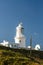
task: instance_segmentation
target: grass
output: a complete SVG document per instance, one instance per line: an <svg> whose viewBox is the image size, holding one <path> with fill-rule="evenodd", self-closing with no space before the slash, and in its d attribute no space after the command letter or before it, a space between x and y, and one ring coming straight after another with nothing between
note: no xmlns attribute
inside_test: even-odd
<svg viewBox="0 0 43 65"><path fill-rule="evenodd" d="M42 58L43 52L36 51L32 51L31 58L29 52L31 51L24 49L12 49L4 47L0 47L0 65L43 65L43 56Z"/></svg>

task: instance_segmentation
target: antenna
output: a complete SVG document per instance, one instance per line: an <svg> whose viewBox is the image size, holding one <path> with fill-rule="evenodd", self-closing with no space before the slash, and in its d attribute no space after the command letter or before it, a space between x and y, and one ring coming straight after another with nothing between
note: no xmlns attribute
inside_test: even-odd
<svg viewBox="0 0 43 65"><path fill-rule="evenodd" d="M31 34L30 41L30 48L32 51L32 36Z"/></svg>
<svg viewBox="0 0 43 65"><path fill-rule="evenodd" d="M32 53L32 34L30 37L30 57Z"/></svg>

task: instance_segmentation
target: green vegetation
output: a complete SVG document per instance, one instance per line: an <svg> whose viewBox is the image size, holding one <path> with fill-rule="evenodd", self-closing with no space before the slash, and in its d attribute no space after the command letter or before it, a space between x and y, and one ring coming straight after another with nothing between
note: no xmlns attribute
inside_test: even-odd
<svg viewBox="0 0 43 65"><path fill-rule="evenodd" d="M42 54L43 56L43 51L39 51L41 52L33 50L30 58L30 53L29 55L30 51L31 50L21 49L13 49L1 46L0 47L0 65L43 65L43 59Z"/></svg>

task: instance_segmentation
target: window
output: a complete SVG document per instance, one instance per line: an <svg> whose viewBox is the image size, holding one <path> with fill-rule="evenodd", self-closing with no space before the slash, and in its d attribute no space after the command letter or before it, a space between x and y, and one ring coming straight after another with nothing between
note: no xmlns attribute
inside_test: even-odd
<svg viewBox="0 0 43 65"><path fill-rule="evenodd" d="M21 40L18 41L21 43Z"/></svg>

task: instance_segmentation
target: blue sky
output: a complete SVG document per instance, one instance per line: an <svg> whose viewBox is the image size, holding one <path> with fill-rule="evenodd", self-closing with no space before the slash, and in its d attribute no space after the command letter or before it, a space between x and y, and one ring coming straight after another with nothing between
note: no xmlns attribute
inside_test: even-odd
<svg viewBox="0 0 43 65"><path fill-rule="evenodd" d="M12 42L13 41L14 43L14 39L13 39L15 35L16 31L16 27L21 21L23 24L24 28L24 32L26 39L26 45L29 45L30 41L30 37L32 34L32 38L33 42L32 41L33 47L37 44L40 44L42 49L43 47L43 0L0 0L0 42L2 42L4 40L9 40L7 41Z"/></svg>

